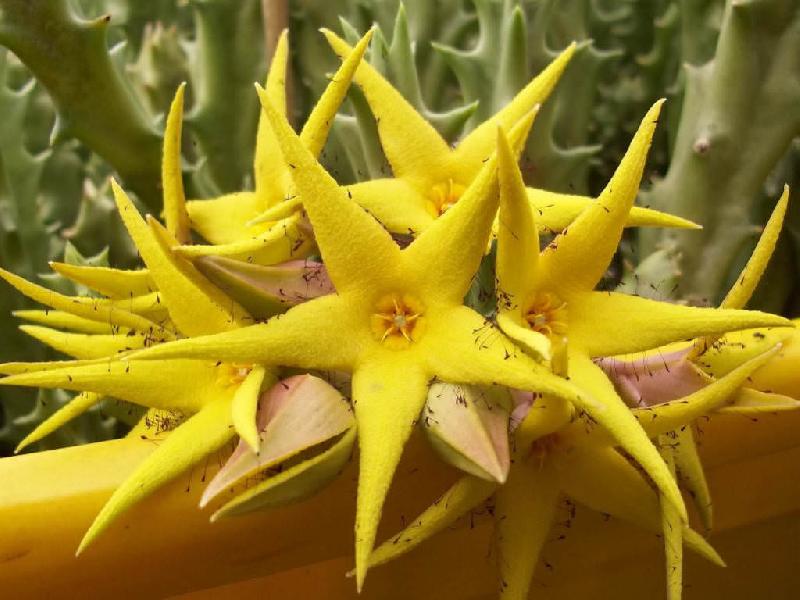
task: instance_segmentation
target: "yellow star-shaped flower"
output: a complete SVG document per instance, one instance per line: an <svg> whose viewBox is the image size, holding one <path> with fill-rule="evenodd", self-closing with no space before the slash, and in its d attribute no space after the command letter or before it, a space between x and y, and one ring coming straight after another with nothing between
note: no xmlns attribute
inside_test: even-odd
<svg viewBox="0 0 800 600"><path fill-rule="evenodd" d="M509 129L529 111L546 100L575 52L576 46L572 44L533 80L505 107L470 133L451 149L434 128L369 63L361 62L353 78L361 87L377 122L379 136L386 156L392 168L394 178L383 178L356 184L349 187L354 199L371 213L392 232L401 234L420 233L457 202L481 168L484 160L494 150L495 129L499 126ZM586 197L553 193L528 187L526 195L537 216L537 225L544 230L559 231L568 226L593 199ZM645 208L633 207L625 224L633 226L697 227L690 221ZM330 31L322 30L334 51L342 57L351 52L350 46Z"/></svg>
<svg viewBox="0 0 800 600"><path fill-rule="evenodd" d="M553 361L568 360L568 373L573 380L584 379L594 395L615 404L621 401L600 369L592 363L591 358L648 350L678 340L758 326L785 326L790 322L779 316L753 311L689 307L617 293L593 291L612 259L636 195L662 102L658 101L646 114L620 165L598 200L587 208L575 221L540 252L535 217L527 202L521 176L511 154L503 162L508 168L501 170L502 203L500 208L497 265L498 323L504 332L534 354Z"/></svg>

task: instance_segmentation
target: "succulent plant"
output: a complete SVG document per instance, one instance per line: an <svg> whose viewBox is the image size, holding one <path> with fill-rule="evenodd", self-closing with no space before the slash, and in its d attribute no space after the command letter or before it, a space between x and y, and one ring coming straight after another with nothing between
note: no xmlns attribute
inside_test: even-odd
<svg viewBox="0 0 800 600"><path fill-rule="evenodd" d="M299 0L290 4L248 0L54 0L50 2L0 1L0 277L28 298L0 288L1 449L48 448L131 434L160 442L108 499L79 546L81 552L134 504L239 436L238 446L201 498L218 518L303 500L335 479L359 445L355 548L357 587L363 586L367 570L404 553L488 501L494 508L500 597L524 597L559 500L564 496L663 534L669 598L681 597L683 545L719 564L722 559L689 525L680 485L692 495L706 528L712 525L711 500L694 438L695 421L715 411L751 415L797 409L797 335L788 320L799 308L800 214L785 184L800 185L800 7L795 0L442 0ZM441 459L460 472L460 479L400 534L377 546L378 524L404 445L420 429ZM13 386L41 388L33 395Z"/></svg>

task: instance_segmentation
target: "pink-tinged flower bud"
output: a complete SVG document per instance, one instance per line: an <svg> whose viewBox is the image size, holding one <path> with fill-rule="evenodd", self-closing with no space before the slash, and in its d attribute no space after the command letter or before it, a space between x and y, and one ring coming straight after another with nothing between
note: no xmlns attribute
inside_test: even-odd
<svg viewBox="0 0 800 600"><path fill-rule="evenodd" d="M282 380L261 395L257 415L259 434L259 451L255 454L243 440L205 490L200 503L201 507L226 493L233 496L211 519L298 500L317 491L338 474L349 459L355 437L355 422L349 401L333 386L316 376L305 374Z"/></svg>
<svg viewBox="0 0 800 600"><path fill-rule="evenodd" d="M509 390L499 386L480 386L434 383L429 390L427 402L423 412L421 422L433 447L446 462L468 473L489 481L504 482L507 476L510 464L508 435L509 419L513 402Z"/></svg>
<svg viewBox="0 0 800 600"><path fill-rule="evenodd" d="M266 319L276 314L284 312L293 306L309 300L336 292L323 264L309 260L296 260L270 266L259 265L217 256L200 257L194 261L195 266L218 287L248 310L253 317L260 319Z"/></svg>

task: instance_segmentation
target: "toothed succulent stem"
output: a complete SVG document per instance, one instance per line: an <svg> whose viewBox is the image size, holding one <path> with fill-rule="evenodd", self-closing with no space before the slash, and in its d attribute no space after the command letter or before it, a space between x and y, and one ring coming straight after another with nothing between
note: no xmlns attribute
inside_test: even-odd
<svg viewBox="0 0 800 600"><path fill-rule="evenodd" d="M160 138L145 111L112 63L107 46L106 32L109 16L86 21L78 17L64 0L54 0L47 2L29 2L25 0L0 0L0 44L10 48L30 69L50 93L57 108L57 120L52 136L55 141L76 137L108 161L140 198L152 207L160 206L159 178Z"/></svg>
<svg viewBox="0 0 800 600"><path fill-rule="evenodd" d="M194 78L195 105L186 119L186 127L197 138L204 161L199 170L207 170L210 181L222 192L238 191L244 187L252 168L256 126L259 113L258 100L252 89L253 81L261 81L265 70L262 32L260 28L260 4L255 0L193 0L192 5L194 10L197 41Z"/></svg>
<svg viewBox="0 0 800 600"><path fill-rule="evenodd" d="M681 252L680 265L683 275L677 295L693 302L716 304L726 292L731 272L737 270L739 258L755 243L758 228L751 220L765 180L800 129L800 5L790 0L773 0L769 2L732 1L727 6L715 58L701 67L686 66L687 87L670 167L665 177L644 196L644 204L694 220L705 227L702 232L685 232L674 230L642 231L639 256L645 256L658 249Z"/></svg>

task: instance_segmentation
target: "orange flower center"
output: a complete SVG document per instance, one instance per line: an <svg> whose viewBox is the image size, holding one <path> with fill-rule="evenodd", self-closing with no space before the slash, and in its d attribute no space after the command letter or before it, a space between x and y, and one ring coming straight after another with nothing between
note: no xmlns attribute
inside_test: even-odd
<svg viewBox="0 0 800 600"><path fill-rule="evenodd" d="M227 388L240 385L248 375L254 366L249 364L230 363L218 364L217 384L224 388Z"/></svg>
<svg viewBox="0 0 800 600"><path fill-rule="evenodd" d="M557 374L566 375L567 371L567 358L566 351L568 327L568 318L567 303L551 292L541 292L536 295L530 303L527 310L523 314L525 320L530 328L544 335L550 340L552 347L551 369Z"/></svg>
<svg viewBox="0 0 800 600"><path fill-rule="evenodd" d="M435 184L431 189L429 201L427 205L428 212L433 216L437 218L443 214L457 202L466 190L466 186L455 182L449 178L446 182Z"/></svg>
<svg viewBox="0 0 800 600"><path fill-rule="evenodd" d="M523 315L530 328L550 338L557 337L563 337L567 332L567 304L552 293L544 292L536 295Z"/></svg>
<svg viewBox="0 0 800 600"><path fill-rule="evenodd" d="M416 340L421 332L423 318L421 305L416 299L407 295L391 294L383 298L377 303L375 312L371 315L371 327L376 339L393 347L403 347Z"/></svg>

